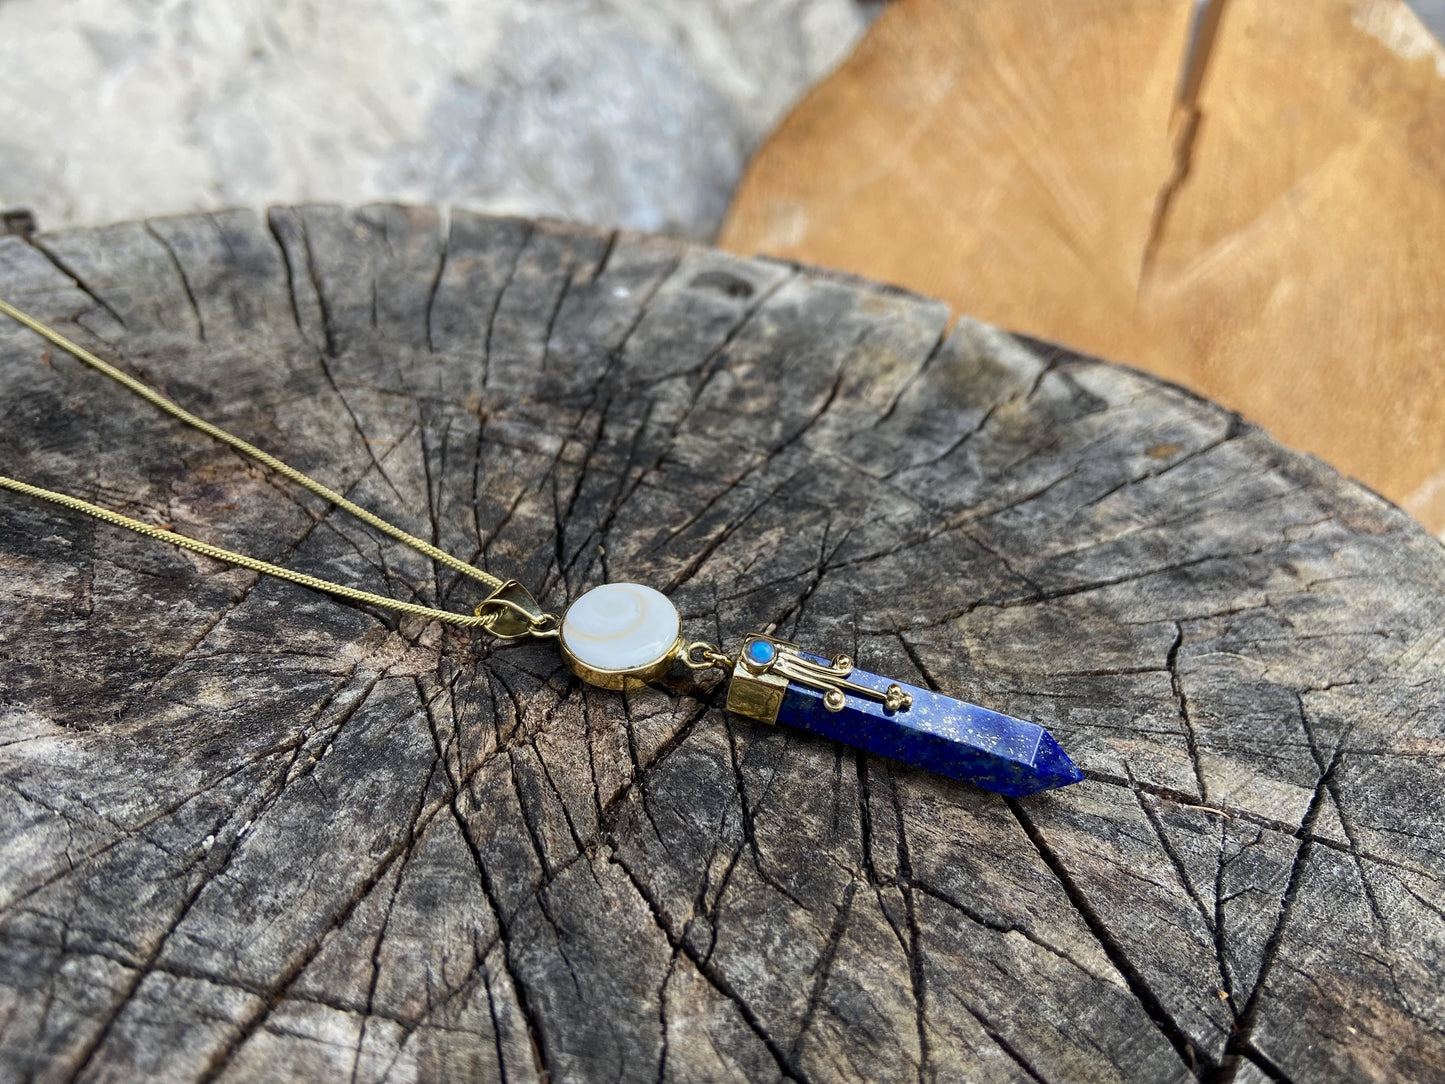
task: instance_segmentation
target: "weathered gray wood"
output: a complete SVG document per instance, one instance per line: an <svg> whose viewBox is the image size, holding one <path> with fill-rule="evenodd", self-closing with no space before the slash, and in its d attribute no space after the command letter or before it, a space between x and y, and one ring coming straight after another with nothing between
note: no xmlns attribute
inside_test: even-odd
<svg viewBox="0 0 1445 1084"><path fill-rule="evenodd" d="M579 686L546 645L500 647L266 581L7 495L0 507L0 1077L42 1080L1099 1080L1432 1079L1445 1074L1444 549L1395 509L1214 406L1140 374L1014 339L898 292L640 236L458 214L445 235L429 209L318 207L181 219L0 242L0 294L106 348L178 398L451 550L537 586L553 606L608 577L667 588L695 632L727 642L762 624L1047 724L1090 774L1081 786L1015 803L722 712L712 683L619 696ZM467 608L478 592L284 486L10 327L0 327L0 469L358 586Z"/></svg>

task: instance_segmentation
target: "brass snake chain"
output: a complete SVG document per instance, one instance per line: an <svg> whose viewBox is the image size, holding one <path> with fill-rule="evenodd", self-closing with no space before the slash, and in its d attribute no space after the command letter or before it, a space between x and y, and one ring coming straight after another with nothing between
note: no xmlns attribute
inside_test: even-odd
<svg viewBox="0 0 1445 1084"><path fill-rule="evenodd" d="M97 371L115 381L164 412L231 447L373 527L454 570L485 584L494 591L504 586L504 581L459 559L414 536L361 507L302 472L252 444L200 418L48 326L0 299L0 311ZM139 521L75 497L0 475L0 487L76 510L103 521L212 558L338 596L403 613L425 617L462 627L489 629L502 611L512 611L530 620L533 616L503 598L485 611L469 615L431 608L352 588L298 572Z"/></svg>

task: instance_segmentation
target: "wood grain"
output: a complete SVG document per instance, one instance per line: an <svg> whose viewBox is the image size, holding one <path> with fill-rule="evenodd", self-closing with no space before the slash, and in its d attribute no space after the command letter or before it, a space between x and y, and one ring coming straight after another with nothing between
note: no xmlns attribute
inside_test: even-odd
<svg viewBox="0 0 1445 1084"><path fill-rule="evenodd" d="M1313 4L1218 0L1198 85L1180 97L1179 71L1192 24L1192 0L899 0L886 11L849 61L796 108L757 155L739 189L720 239L722 247L819 263L898 283L947 301L959 312L1158 372L1240 410L1286 443L1321 456L1395 500L1435 531L1445 531L1445 258L1436 239L1445 235L1445 52L1400 0L1325 0Z"/></svg>
<svg viewBox="0 0 1445 1084"><path fill-rule="evenodd" d="M116 358L185 403L442 546L533 585L552 607L608 578L666 588L695 633L729 642L760 626L1048 725L1089 774L1076 788L1011 802L790 731L727 716L716 684L683 684L621 696L580 686L546 644L501 647L250 576L19 498L0 504L0 1077L25 1080L988 1081L1425 1080L1445 1073L1445 731L1444 547L1392 506L1217 407L1155 378L1001 333L898 290L638 235L457 213L444 230L432 209L301 207L0 240L0 293ZM372 591L468 608L474 588L369 533L9 327L0 327L0 461L7 472Z"/></svg>

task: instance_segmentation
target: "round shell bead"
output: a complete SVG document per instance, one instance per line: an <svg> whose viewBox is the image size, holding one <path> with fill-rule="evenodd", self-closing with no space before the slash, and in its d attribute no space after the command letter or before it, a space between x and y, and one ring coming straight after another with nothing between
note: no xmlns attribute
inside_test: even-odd
<svg viewBox="0 0 1445 1084"><path fill-rule="evenodd" d="M574 601L566 612L561 629L562 646L574 670L589 681L599 675L633 675L646 678L669 661L678 644L681 626L678 612L666 596L649 587L628 583L612 583L593 588Z"/></svg>

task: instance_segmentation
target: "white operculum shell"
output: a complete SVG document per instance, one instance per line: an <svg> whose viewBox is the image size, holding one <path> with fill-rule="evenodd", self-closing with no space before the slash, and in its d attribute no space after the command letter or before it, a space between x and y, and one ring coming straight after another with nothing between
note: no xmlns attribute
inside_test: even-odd
<svg viewBox="0 0 1445 1084"><path fill-rule="evenodd" d="M680 616L666 596L649 587L628 583L601 585L585 593L567 609L561 629L561 636L567 652L586 666L600 671L617 672L639 671L655 665L671 653L680 636Z"/></svg>

